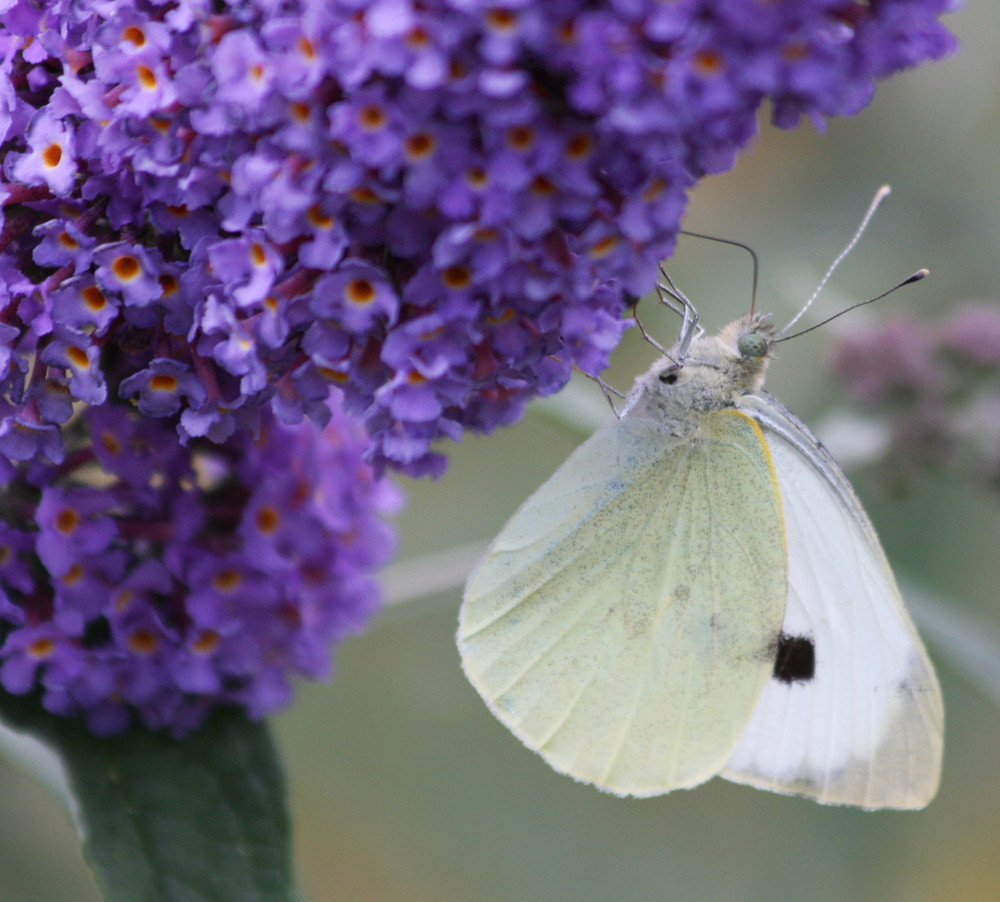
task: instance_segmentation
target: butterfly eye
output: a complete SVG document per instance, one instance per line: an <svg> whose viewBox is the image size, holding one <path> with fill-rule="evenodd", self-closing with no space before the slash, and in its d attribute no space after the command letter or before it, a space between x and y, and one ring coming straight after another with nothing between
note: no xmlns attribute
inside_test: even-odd
<svg viewBox="0 0 1000 902"><path fill-rule="evenodd" d="M676 383L679 377L678 372L678 367L672 366L662 371L658 377L661 382L668 385L672 385Z"/></svg>
<svg viewBox="0 0 1000 902"><path fill-rule="evenodd" d="M761 358L765 357L768 351L768 340L756 332L749 332L740 336L737 342L737 348L739 352L743 357L754 358Z"/></svg>

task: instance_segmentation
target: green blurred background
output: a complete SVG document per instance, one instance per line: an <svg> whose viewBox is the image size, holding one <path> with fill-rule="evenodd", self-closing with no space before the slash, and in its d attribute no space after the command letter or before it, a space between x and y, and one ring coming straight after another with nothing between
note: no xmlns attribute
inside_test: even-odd
<svg viewBox="0 0 1000 902"><path fill-rule="evenodd" d="M469 542L485 542L583 437L546 409L533 411L516 427L450 447L451 468L439 482L405 483L410 504L399 518L403 563L458 549L424 568L450 588L390 607L370 632L343 645L332 684L303 687L297 705L273 723L290 781L298 877L313 902L644 902L648 900L998 900L1000 894L1000 686L990 701L948 657L963 646L944 647L924 628L944 686L947 711L946 760L940 796L922 813L869 813L827 807L716 781L654 800L617 800L556 774L495 722L462 675L452 640ZM751 243L762 260L760 303L783 321L797 309L852 232L877 186L890 181L894 192L813 313L811 320L876 293L924 265L932 277L843 321L784 346L769 374L769 387L810 424L846 403L825 365L825 353L836 332L906 310L935 318L969 299L1000 301L1000 55L1000 6L980 2L948 18L964 45L955 57L885 83L871 107L853 120L832 122L822 137L810 127L779 133L767 127L732 173L707 180L693 196L685 227ZM943 597L936 611L1000 635L997 570L1000 500L954 482L923 485L908 499L886 499L860 475L857 486L902 577ZM98 898L68 818L58 802L16 766L0 761L0 900L6 902L89 902ZM749 291L748 261L732 248L686 239L669 268L713 330L746 310ZM631 333L617 353L608 379L624 389L654 355ZM647 303L643 322L666 343L672 341L677 324ZM393 586L413 587L412 570L397 571Z"/></svg>

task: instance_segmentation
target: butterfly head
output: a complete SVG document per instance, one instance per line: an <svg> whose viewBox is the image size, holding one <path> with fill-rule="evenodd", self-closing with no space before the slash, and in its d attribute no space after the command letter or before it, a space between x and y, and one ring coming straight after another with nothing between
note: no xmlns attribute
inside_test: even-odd
<svg viewBox="0 0 1000 902"><path fill-rule="evenodd" d="M741 396L754 393L762 387L776 332L769 315L754 314L736 320L714 336L704 336L680 343L638 380L626 410L635 413L646 410L652 415L676 421L686 420L690 412L702 413L733 406Z"/></svg>
<svg viewBox="0 0 1000 902"><path fill-rule="evenodd" d="M723 344L728 354L737 359L749 362L757 361L766 367L766 361L772 358L771 352L777 336L777 330L772 321L770 314L752 314L741 318L727 325L718 335L718 341Z"/></svg>
<svg viewBox="0 0 1000 902"><path fill-rule="evenodd" d="M715 382L722 388L731 388L735 395L756 392L762 385L765 371L772 356L772 350L776 337L776 329L769 314L750 314L729 324L715 336L703 337L692 342L686 358L677 362L684 368L704 368L708 380ZM714 380L709 374L717 374Z"/></svg>

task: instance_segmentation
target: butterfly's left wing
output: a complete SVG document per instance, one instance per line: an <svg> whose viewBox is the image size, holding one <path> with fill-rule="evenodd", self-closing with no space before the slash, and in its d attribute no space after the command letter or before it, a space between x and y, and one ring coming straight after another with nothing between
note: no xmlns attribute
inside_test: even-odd
<svg viewBox="0 0 1000 902"><path fill-rule="evenodd" d="M762 425L779 479L789 554L789 594L774 675L766 685L748 727L721 774L731 780L771 790L809 796L821 802L876 808L920 809L931 800L938 786L943 740L943 705L934 670L911 622L873 527L839 467L803 424L768 395L744 397L739 406Z"/></svg>
<svg viewBox="0 0 1000 902"><path fill-rule="evenodd" d="M770 670L785 601L785 550L776 480L759 426L749 417L729 410L708 414L692 413L699 428L677 437L663 424L637 415L609 424L585 442L510 519L470 578L461 610L458 640L464 671L492 711L513 733L559 771L621 795L653 795L703 782L718 772L743 733Z"/></svg>

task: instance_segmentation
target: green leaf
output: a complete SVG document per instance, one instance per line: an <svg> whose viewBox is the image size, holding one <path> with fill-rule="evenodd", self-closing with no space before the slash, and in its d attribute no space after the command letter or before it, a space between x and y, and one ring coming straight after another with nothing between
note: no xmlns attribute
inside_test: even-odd
<svg viewBox="0 0 1000 902"><path fill-rule="evenodd" d="M284 801L284 782L268 730L235 711L219 711L202 728L179 741L160 733L137 729L120 736L100 739L87 732L81 723L52 716L41 710L35 698L16 698L0 692L0 714L10 727L30 733L53 747L61 756L73 794L86 857L108 902L289 902L297 898L291 884L288 817Z"/></svg>

